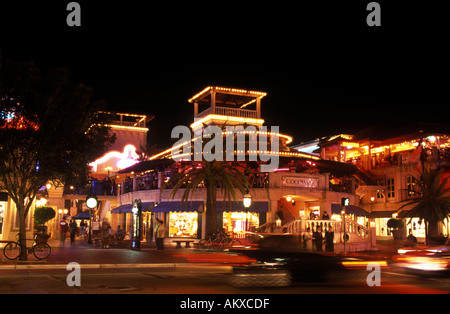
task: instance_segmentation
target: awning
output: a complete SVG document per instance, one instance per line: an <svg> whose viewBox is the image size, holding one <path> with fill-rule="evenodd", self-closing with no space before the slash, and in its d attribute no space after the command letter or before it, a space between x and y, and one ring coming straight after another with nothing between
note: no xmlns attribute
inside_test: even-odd
<svg viewBox="0 0 450 314"><path fill-rule="evenodd" d="M203 206L204 202L202 201L189 201L181 203L180 201L174 201L172 202L162 202L157 205L158 206L153 207L152 212L171 212L169 211L176 212L195 212L193 211L202 212L203 210Z"/></svg>
<svg viewBox="0 0 450 314"><path fill-rule="evenodd" d="M364 216L368 217L369 215L369 213L363 209L357 206L353 205L350 205L346 207L346 213L349 214L353 214L357 216ZM341 214L342 208L343 207L339 204L332 204L332 214Z"/></svg>
<svg viewBox="0 0 450 314"><path fill-rule="evenodd" d="M372 211L369 215L368 219L369 218L392 218L392 215L397 212L395 211Z"/></svg>
<svg viewBox="0 0 450 314"><path fill-rule="evenodd" d="M128 204L122 205L112 210L111 209L111 213L119 214L124 213L131 213L134 203L132 204ZM142 202L142 212L147 212L151 211L154 205L154 202Z"/></svg>
<svg viewBox="0 0 450 314"><path fill-rule="evenodd" d="M81 212L76 215L72 216L71 219L79 220L90 219L90 216L88 212Z"/></svg>
<svg viewBox="0 0 450 314"><path fill-rule="evenodd" d="M230 202L226 201L216 201L216 210L219 211L232 212L230 211L237 212L268 212L269 210L269 203L264 201L252 201L250 206L249 208L245 208L243 204L243 201L231 201L231 205L230 207Z"/></svg>

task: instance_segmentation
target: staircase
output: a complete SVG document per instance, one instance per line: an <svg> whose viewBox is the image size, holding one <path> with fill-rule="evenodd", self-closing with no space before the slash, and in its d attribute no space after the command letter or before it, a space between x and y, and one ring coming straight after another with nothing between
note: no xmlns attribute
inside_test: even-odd
<svg viewBox="0 0 450 314"><path fill-rule="evenodd" d="M282 219L283 223L289 221L291 221L297 219L299 215L298 210L296 210L292 203L287 201L285 198L281 198L278 202L278 210L282 212L283 216Z"/></svg>

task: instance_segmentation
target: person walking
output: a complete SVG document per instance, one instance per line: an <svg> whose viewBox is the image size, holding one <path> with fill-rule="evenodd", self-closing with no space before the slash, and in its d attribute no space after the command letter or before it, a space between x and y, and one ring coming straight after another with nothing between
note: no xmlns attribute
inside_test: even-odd
<svg viewBox="0 0 450 314"><path fill-rule="evenodd" d="M323 227L319 226L317 227L317 231L313 233L314 242L316 250L316 251L321 252L323 251L323 241L322 228Z"/></svg>
<svg viewBox="0 0 450 314"><path fill-rule="evenodd" d="M332 226L330 225L327 230L325 234L326 248L326 252L334 252L334 232Z"/></svg>
<svg viewBox="0 0 450 314"><path fill-rule="evenodd" d="M70 239L71 245L74 245L76 233L77 231L77 224L74 219L71 219L70 223L69 224Z"/></svg>
<svg viewBox="0 0 450 314"><path fill-rule="evenodd" d="M161 220L157 218L156 219L155 237L155 240L158 252L164 250L164 237L165 231L164 222Z"/></svg>
<svg viewBox="0 0 450 314"><path fill-rule="evenodd" d="M101 229L101 235L102 243L102 247L107 249L109 248L111 232L111 227L108 221L106 220L104 220Z"/></svg>
<svg viewBox="0 0 450 314"><path fill-rule="evenodd" d="M312 251L312 241L313 235L311 231L311 228L308 227L306 231L303 235L302 237L303 243L303 248L308 251Z"/></svg>
<svg viewBox="0 0 450 314"><path fill-rule="evenodd" d="M60 245L63 246L65 245L65 240L68 229L68 223L64 220L66 219L62 219L59 226L60 230Z"/></svg>

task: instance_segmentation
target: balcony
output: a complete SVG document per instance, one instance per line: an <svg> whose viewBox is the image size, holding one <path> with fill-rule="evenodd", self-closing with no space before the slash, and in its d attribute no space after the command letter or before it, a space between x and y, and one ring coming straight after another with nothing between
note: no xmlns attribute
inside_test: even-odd
<svg viewBox="0 0 450 314"><path fill-rule="evenodd" d="M219 107L213 107L215 108L210 107L197 115L196 118L203 118L211 114L215 114L218 115L235 117L246 118L259 119L258 114L258 112L254 110L242 109L233 108Z"/></svg>

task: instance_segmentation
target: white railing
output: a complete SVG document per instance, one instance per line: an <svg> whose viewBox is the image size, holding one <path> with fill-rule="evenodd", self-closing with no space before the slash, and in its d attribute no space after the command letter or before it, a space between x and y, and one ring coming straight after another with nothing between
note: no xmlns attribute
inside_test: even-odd
<svg viewBox="0 0 450 314"><path fill-rule="evenodd" d="M238 117L249 118L258 118L257 113L257 111L251 110L241 109L229 108L219 107L215 107L215 114L221 115Z"/></svg>
<svg viewBox="0 0 450 314"><path fill-rule="evenodd" d="M281 231L292 234L301 234L306 232L306 228L311 228L311 232L315 231L320 225L324 234L328 227L331 226L333 229L335 235L335 239L336 243L343 242L344 237L343 222L339 221L329 220L306 220L304 227L302 231L302 224L301 220L294 220L282 226ZM360 242L369 241L369 230L355 221L348 219L350 220L346 220L346 232L349 237L349 242Z"/></svg>

